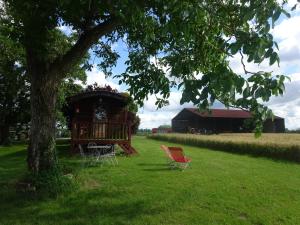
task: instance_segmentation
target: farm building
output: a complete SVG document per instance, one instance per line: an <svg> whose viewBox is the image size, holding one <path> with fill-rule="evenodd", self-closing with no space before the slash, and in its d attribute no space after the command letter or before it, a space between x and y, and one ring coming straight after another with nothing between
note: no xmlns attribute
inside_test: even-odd
<svg viewBox="0 0 300 225"><path fill-rule="evenodd" d="M195 108L185 108L175 116L172 120L172 128L173 132L185 133L188 132L212 133L239 132L252 132L253 127L247 125L247 121L252 118L250 112L245 111L241 110L223 109L212 109L210 113L206 112L201 112ZM280 117L275 116L274 120L268 119L264 124L263 132L270 133L279 133L285 131L285 126L284 119Z"/></svg>
<svg viewBox="0 0 300 225"><path fill-rule="evenodd" d="M172 131L172 129L170 128L152 128L152 134L159 133L171 133Z"/></svg>

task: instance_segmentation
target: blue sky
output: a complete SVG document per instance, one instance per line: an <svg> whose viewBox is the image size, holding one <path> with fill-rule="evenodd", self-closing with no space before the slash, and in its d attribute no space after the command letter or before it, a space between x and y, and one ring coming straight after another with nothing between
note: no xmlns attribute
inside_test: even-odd
<svg viewBox="0 0 300 225"><path fill-rule="evenodd" d="M274 66L270 67L267 62L263 62L259 67L251 63L245 65L249 71L262 70L272 71L276 74L284 74L290 76L291 82L286 82L286 93L281 97L272 97L270 101L267 104L274 112L277 115L285 118L287 128L292 129L300 128L300 44L300 6L298 6L296 10L292 13L292 17L288 19L287 17L283 16L279 19L272 31L273 36L279 45L279 53L281 60L280 67ZM170 124L173 117L181 110L185 107L193 107L193 104L188 104L180 105L181 92L174 90L171 93L169 100L170 104L163 108L158 110L154 103L155 103L155 96L149 96L148 100L145 100L143 107L139 109L138 113L141 119L141 128L152 128L164 124ZM96 82L101 85L108 84L120 91L126 91L126 86L122 85L123 86L118 85L118 80L110 78L105 78L104 74L95 67L92 70L87 72L87 83L90 84ZM113 74L119 74L125 70L124 62L126 61L127 57L126 47L122 41L120 41L113 46L121 56L116 67L113 70ZM231 67L235 72L243 74L243 69L238 55L229 60ZM291 8L297 0L289 1L288 7ZM214 108L220 108L222 104L216 104ZM61 28L66 32L68 32L67 28ZM95 59L94 64L98 63Z"/></svg>

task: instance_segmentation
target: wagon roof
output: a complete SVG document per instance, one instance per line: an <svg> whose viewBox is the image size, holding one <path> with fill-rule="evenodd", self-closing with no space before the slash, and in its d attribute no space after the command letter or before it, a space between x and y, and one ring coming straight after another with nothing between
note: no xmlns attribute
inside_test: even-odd
<svg viewBox="0 0 300 225"><path fill-rule="evenodd" d="M114 99L118 101L122 104L127 104L128 99L129 98L121 93L120 93L104 90L99 90L95 91L86 91L72 96L67 99L68 103L71 104L75 102L81 101L81 100L90 98L99 97L103 97L110 98Z"/></svg>

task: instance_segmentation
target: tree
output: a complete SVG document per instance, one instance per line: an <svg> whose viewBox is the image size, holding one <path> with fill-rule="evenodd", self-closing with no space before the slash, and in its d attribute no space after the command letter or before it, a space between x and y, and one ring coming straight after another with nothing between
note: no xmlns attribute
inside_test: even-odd
<svg viewBox="0 0 300 225"><path fill-rule="evenodd" d="M167 127L167 129L172 127L170 126L172 125L161 125L157 128L160 129L166 129Z"/></svg>
<svg viewBox="0 0 300 225"><path fill-rule="evenodd" d="M9 133L9 128L12 126L16 126L17 123L22 124L27 124L30 120L30 105L29 101L30 89L28 79L25 73L24 60L24 51L21 45L12 41L12 40L6 38L9 32L9 27L0 24L1 31L0 36L0 52L1 50L0 59L0 144L10 144Z"/></svg>
<svg viewBox="0 0 300 225"><path fill-rule="evenodd" d="M125 92L126 93L121 93L128 98L127 110L131 113L132 118L131 125L131 132L132 134L136 134L138 131L138 130L140 123L141 119L140 118L137 114L138 110L138 105L134 100L133 98L129 93Z"/></svg>
<svg viewBox="0 0 300 225"><path fill-rule="evenodd" d="M86 74L84 73L82 74L78 73L81 75L77 76L66 79L60 87L58 91L58 97L56 107L56 125L57 131L61 136L70 137L70 135L68 127L68 122L70 122L66 120L65 110L67 105L66 99L69 97L79 93L83 90L83 87L79 84L75 83L75 79L81 80L81 81L85 82L86 78ZM77 72L84 72L81 67L77 68Z"/></svg>
<svg viewBox="0 0 300 225"><path fill-rule="evenodd" d="M128 97L129 101L127 107L129 112L131 112L133 116L131 126L131 132L132 134L136 134L138 130L140 123L141 119L140 118L137 114L138 110L138 105L130 95L128 93Z"/></svg>
<svg viewBox="0 0 300 225"><path fill-rule="evenodd" d="M29 79L26 73L26 68L24 48L20 44L14 37L16 31L8 24L0 23L1 28L0 39L0 49L2 53L0 56L0 102L0 144L10 144L9 135L9 128L12 127L19 128L24 126L21 125L28 125L30 118L30 86ZM79 85L74 83L75 79L85 82L86 76L84 68L76 66L72 71L68 78L63 81L59 88L58 95L58 101L56 107L56 122L62 127L65 123L64 118L61 111L65 103L65 98L78 92L83 88ZM12 37L8 39L7 37Z"/></svg>
<svg viewBox="0 0 300 225"><path fill-rule="evenodd" d="M267 101L271 95L283 94L285 76L281 75L274 76L269 72L252 73L245 68L245 73L249 76L244 76L234 73L229 66L228 57L239 53L249 62L261 63L266 58L273 64L280 61L275 50L276 45L269 30L282 13L289 15L276 0L262 2L257 0L233 1L198 1L194 0L170 1L139 0L115 1L84 0L80 1L58 0L4 0L4 14L20 33L19 37L26 53L26 61L31 84L31 139L28 151L28 165L30 170L34 172L51 169L55 163L55 106L58 88L67 74L79 62L89 49L93 50L95 56L99 57L99 66L107 75L111 75L111 67L115 65L119 55L110 46L117 41L125 41L128 47L128 58L126 71L116 77L129 86L129 91L141 105L148 94L157 94L157 104L159 108L167 103L166 99L170 93L170 88L178 87L183 92L181 103L190 101L202 108L207 108L217 99L227 106L234 106L251 110L255 116L258 132L262 127L262 121L272 113L259 102ZM56 43L60 40L57 34L57 28L60 24L73 28L74 41L65 46L59 51L55 51ZM169 68L167 75L164 68Z"/></svg>
<svg viewBox="0 0 300 225"><path fill-rule="evenodd" d="M137 134L141 119L140 118L138 115L134 114L134 117L133 122L131 128L131 133L133 134Z"/></svg>

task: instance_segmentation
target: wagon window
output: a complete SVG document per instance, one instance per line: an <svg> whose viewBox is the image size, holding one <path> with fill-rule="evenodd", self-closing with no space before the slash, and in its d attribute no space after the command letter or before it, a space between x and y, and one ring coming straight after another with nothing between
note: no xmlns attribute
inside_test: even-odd
<svg viewBox="0 0 300 225"><path fill-rule="evenodd" d="M102 107L104 106L98 106L97 108L96 106L95 113L95 118L98 120L102 121L107 119L107 115L106 110Z"/></svg>

